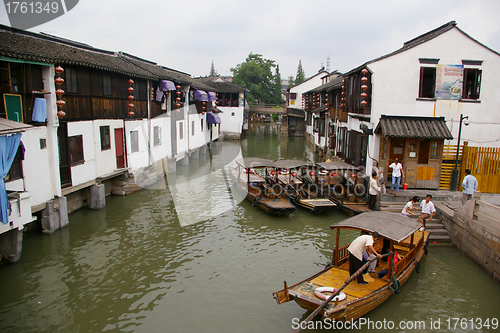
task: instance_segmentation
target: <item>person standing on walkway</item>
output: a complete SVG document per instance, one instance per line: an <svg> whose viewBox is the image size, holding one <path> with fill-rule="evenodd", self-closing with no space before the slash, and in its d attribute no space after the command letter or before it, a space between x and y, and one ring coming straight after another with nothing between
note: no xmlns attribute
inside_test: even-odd
<svg viewBox="0 0 500 333"><path fill-rule="evenodd" d="M378 187L377 174L375 171L372 171L372 176L370 180L369 195L370 195L368 207L371 210L375 210L375 206L377 197L377 195L381 190L379 186Z"/></svg>
<svg viewBox="0 0 500 333"><path fill-rule="evenodd" d="M359 270L363 265L363 252L367 251L375 255L380 261L382 255L377 253L373 246L374 242L379 238L379 234L375 231L370 235L362 235L358 237L351 243L347 249L349 253L349 275L351 276ZM358 284L369 284L364 281L362 273L357 278Z"/></svg>
<svg viewBox="0 0 500 333"><path fill-rule="evenodd" d="M432 196L431 194L427 194L425 200L421 202L421 205L422 209L418 219L422 226L419 230L424 232L425 228L425 222L427 218L429 218L429 222L431 222L433 217L436 210L434 205L431 200Z"/></svg>
<svg viewBox="0 0 500 333"><path fill-rule="evenodd" d="M396 158L393 163L388 167L393 169L392 170L392 181L390 194L392 194L394 190L396 187L395 196L398 196L399 188L401 181L401 176L404 177L403 167L398 158Z"/></svg>
<svg viewBox="0 0 500 333"><path fill-rule="evenodd" d="M477 190L478 186L478 182L476 178L471 174L471 170L470 169L466 169L465 171L466 175L463 180L462 184L463 190L462 205L464 205L466 201L472 199L473 193Z"/></svg>

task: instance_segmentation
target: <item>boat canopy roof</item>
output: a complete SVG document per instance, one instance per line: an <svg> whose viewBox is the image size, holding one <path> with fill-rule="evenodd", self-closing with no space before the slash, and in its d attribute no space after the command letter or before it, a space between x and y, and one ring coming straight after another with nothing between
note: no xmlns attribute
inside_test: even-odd
<svg viewBox="0 0 500 333"><path fill-rule="evenodd" d="M237 160L237 163L241 165L246 168L270 167L276 167L276 164L272 161L268 159L258 158L245 158Z"/></svg>
<svg viewBox="0 0 500 333"><path fill-rule="evenodd" d="M338 161L335 161L331 162L327 162L317 163L315 164L321 168L328 170L347 170L360 171L361 169L350 164L344 162Z"/></svg>
<svg viewBox="0 0 500 333"><path fill-rule="evenodd" d="M277 160L275 163L277 167L282 168L291 169L295 169L303 167L307 167L311 165L310 164L306 162L298 160Z"/></svg>
<svg viewBox="0 0 500 333"><path fill-rule="evenodd" d="M364 212L335 224L330 227L332 229L358 229L363 231L372 232L376 231L383 237L399 243L417 231L421 226L418 220L407 218L399 214L377 211L370 211L368 212Z"/></svg>

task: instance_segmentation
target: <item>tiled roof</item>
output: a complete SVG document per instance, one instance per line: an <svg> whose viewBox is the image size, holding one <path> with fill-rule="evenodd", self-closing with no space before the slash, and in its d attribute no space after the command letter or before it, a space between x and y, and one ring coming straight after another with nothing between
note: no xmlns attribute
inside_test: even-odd
<svg viewBox="0 0 500 333"><path fill-rule="evenodd" d="M89 45L45 34L38 34L23 30L0 25L0 56L14 59L44 63L54 64L83 66L147 79L169 79L181 83L191 83L190 75L160 66L155 63L121 52L117 53L110 51L94 48Z"/></svg>
<svg viewBox="0 0 500 333"><path fill-rule="evenodd" d="M375 130L376 134L382 132L382 135L387 137L406 138L431 139L454 139L446 124L444 117L418 117L392 116L382 115L378 125Z"/></svg>
<svg viewBox="0 0 500 333"><path fill-rule="evenodd" d="M213 88L216 92L229 92L227 93L236 92L244 92L248 91L247 89L236 84L232 82L229 82L219 78L220 77L201 77L199 78L195 78L194 81L198 81Z"/></svg>

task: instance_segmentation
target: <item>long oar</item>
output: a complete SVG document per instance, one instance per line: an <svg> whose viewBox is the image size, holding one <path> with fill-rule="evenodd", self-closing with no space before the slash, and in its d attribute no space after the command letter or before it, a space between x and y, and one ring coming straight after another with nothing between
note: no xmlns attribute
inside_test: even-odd
<svg viewBox="0 0 500 333"><path fill-rule="evenodd" d="M378 258L372 258L359 269L351 276L345 282L342 286L338 289L324 302L301 323L297 329L291 331L291 333L297 333L301 331L323 308L327 306L329 302L343 290L350 282L358 277L370 264L372 262ZM381 256L383 258L391 255L395 252L390 252Z"/></svg>

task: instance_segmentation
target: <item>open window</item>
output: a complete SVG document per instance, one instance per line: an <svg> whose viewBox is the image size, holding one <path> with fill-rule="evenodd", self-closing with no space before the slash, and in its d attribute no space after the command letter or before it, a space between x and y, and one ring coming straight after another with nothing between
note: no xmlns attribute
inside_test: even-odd
<svg viewBox="0 0 500 333"><path fill-rule="evenodd" d="M474 100L478 100L480 95L480 90L481 78L482 70L475 68L464 68L463 92L462 99Z"/></svg>

